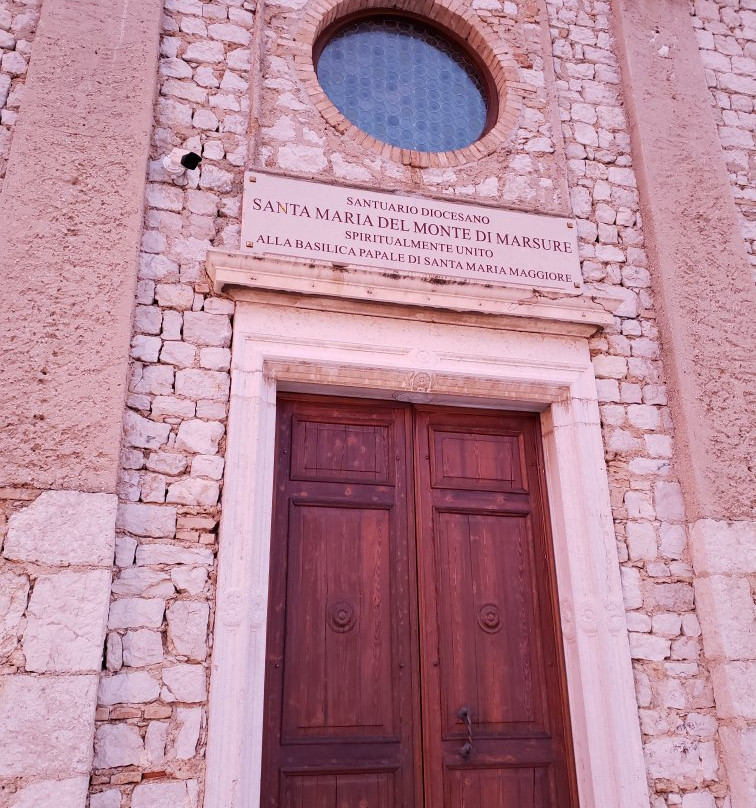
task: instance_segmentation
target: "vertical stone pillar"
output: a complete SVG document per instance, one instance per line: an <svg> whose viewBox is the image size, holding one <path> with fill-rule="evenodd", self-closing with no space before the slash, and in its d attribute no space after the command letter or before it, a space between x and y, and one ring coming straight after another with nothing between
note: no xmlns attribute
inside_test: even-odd
<svg viewBox="0 0 756 808"><path fill-rule="evenodd" d="M752 411L745 405L756 334L753 317L754 296L745 247L693 27L687 0L613 0L625 98L633 134L633 154L659 312L659 323L679 455L676 469L683 485L696 580L695 587L706 655L712 668L721 744L731 787L733 808L751 808L756 800L756 784L751 774L756 768L756 630L749 579L756 571L756 523L753 510L751 452Z"/></svg>
<svg viewBox="0 0 756 808"><path fill-rule="evenodd" d="M0 200L0 269L5 297L0 315L0 388L3 392L3 421L0 433L0 516L8 517L5 541L0 517L0 716L0 791L11 808L52 805L62 808L84 808L91 765L96 699L109 602L116 515L116 485L146 172L156 84L161 0L44 0Z"/></svg>
<svg viewBox="0 0 756 808"><path fill-rule="evenodd" d="M138 255L141 234L145 178L156 88L161 0L45 0L32 50L23 97L0 201L0 272L3 278L4 304L0 312L0 330L3 361L0 367L4 424L0 434L0 486L29 485L38 489L59 488L86 491L115 491Z"/></svg>

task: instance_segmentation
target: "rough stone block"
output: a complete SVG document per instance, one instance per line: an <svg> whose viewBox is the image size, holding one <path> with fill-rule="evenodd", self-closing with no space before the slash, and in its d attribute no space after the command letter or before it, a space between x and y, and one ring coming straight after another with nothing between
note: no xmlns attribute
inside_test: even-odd
<svg viewBox="0 0 756 808"><path fill-rule="evenodd" d="M200 366L204 369L219 371L229 371L231 360L231 353L228 348L210 347L201 348L200 355Z"/></svg>
<svg viewBox="0 0 756 808"><path fill-rule="evenodd" d="M103 676L100 681L98 700L101 705L110 705L124 703L145 703L153 701L158 697L160 688L157 680L146 671L127 671L108 677Z"/></svg>
<svg viewBox="0 0 756 808"><path fill-rule="evenodd" d="M18 575L8 570L0 571L0 660L6 657L14 651L18 643L21 619L26 609L29 589L29 578L25 575Z"/></svg>
<svg viewBox="0 0 756 808"><path fill-rule="evenodd" d="M699 574L747 574L756 572L756 522L742 521L731 523L709 519L703 519L695 522L691 529L691 553L695 570Z"/></svg>
<svg viewBox="0 0 756 808"><path fill-rule="evenodd" d="M156 452L149 455L146 462L146 468L154 472L175 476L181 474L186 469L188 461L183 455L163 452Z"/></svg>
<svg viewBox="0 0 756 808"><path fill-rule="evenodd" d="M131 808L196 808L197 781L189 781L150 783L143 783L136 786L132 795Z"/></svg>
<svg viewBox="0 0 756 808"><path fill-rule="evenodd" d="M121 766L140 765L145 764L145 754L144 743L137 727L125 723L103 724L97 728L95 739L94 769L107 769Z"/></svg>
<svg viewBox="0 0 756 808"><path fill-rule="evenodd" d="M678 483L660 481L654 484L654 501L657 518L663 521L682 521L685 517L685 510L681 487Z"/></svg>
<svg viewBox="0 0 756 808"><path fill-rule="evenodd" d="M207 631L209 615L209 605L203 602L178 600L167 610L168 636L177 654L187 657L194 661L203 661L207 655Z"/></svg>
<svg viewBox="0 0 756 808"><path fill-rule="evenodd" d="M53 575L41 576L37 579L27 612L27 626L24 634L23 649L26 659L26 670L32 672L96 672L101 668L102 652L109 605L111 574L109 570L93 570L78 572L65 570Z"/></svg>
<svg viewBox="0 0 756 808"><path fill-rule="evenodd" d="M716 779L716 758L713 754L713 744L706 742L696 742L685 736L668 736L653 739L647 742L644 749L646 758L648 775L652 778L666 779L675 782L678 786L695 785L700 783L705 779Z"/></svg>
<svg viewBox="0 0 756 808"><path fill-rule="evenodd" d="M121 808L121 792L117 789L108 789L108 790L90 794L90 808Z"/></svg>
<svg viewBox="0 0 756 808"><path fill-rule="evenodd" d="M188 703L203 702L206 697L206 671L201 665L180 664L163 670L163 681L166 687L175 700Z"/></svg>
<svg viewBox="0 0 756 808"><path fill-rule="evenodd" d="M114 581L111 588L112 594L123 595L138 595L144 597L165 598L175 594L175 589L166 573L161 572L142 567L130 567L123 570Z"/></svg>
<svg viewBox="0 0 756 808"><path fill-rule="evenodd" d="M108 625L109 629L136 628L142 627L151 628L161 628L165 606L165 600L158 598L121 598L111 603Z"/></svg>
<svg viewBox="0 0 756 808"><path fill-rule="evenodd" d="M629 636L631 653L631 657L635 659L643 659L656 661L660 661L669 657L671 644L669 640L647 634L630 633Z"/></svg>
<svg viewBox="0 0 756 808"><path fill-rule="evenodd" d="M204 399L224 401L228 398L230 386L230 374L217 371L183 369L176 372L175 389L177 394L194 399Z"/></svg>
<svg viewBox="0 0 756 808"><path fill-rule="evenodd" d="M187 342L201 346L228 347L231 343L232 331L229 317L221 314L211 314L204 312L187 312L184 316L184 327L183 332L184 338Z"/></svg>
<svg viewBox="0 0 756 808"><path fill-rule="evenodd" d="M0 777L70 777L75 774L88 775L91 765L97 685L97 675L39 676L18 674L11 676L0 676L0 713L3 717L2 734L3 741L0 745Z"/></svg>
<svg viewBox="0 0 756 808"><path fill-rule="evenodd" d="M643 598L641 589L640 572L634 568L623 567L620 571L622 588L625 607L629 610L641 608L643 604Z"/></svg>
<svg viewBox="0 0 756 808"><path fill-rule="evenodd" d="M644 588L648 597L653 604L669 611L678 612L689 611L693 608L694 600L694 590L689 584L681 583L647 583Z"/></svg>
<svg viewBox="0 0 756 808"><path fill-rule="evenodd" d="M124 664L130 667L141 667L162 662L164 655L161 633L146 629L142 629L128 632L123 636L123 658Z"/></svg>
<svg viewBox="0 0 756 808"><path fill-rule="evenodd" d="M151 721L148 725L145 735L145 750L149 765L157 765L163 762L165 758L165 751L168 728L168 723L160 721Z"/></svg>
<svg viewBox="0 0 756 808"><path fill-rule="evenodd" d="M137 503L127 503L119 506L116 525L119 529L124 530L135 535L153 538L171 538L175 535L176 525L176 509L172 507Z"/></svg>
<svg viewBox="0 0 756 808"><path fill-rule="evenodd" d="M178 707L176 713L178 728L174 744L174 756L180 760L187 760L194 757L199 736L202 716L202 707L188 708Z"/></svg>
<svg viewBox="0 0 756 808"><path fill-rule="evenodd" d="M28 785L18 790L11 798L8 808L45 808L49 806L56 808L83 808L86 800L89 779L87 775L63 780L48 780ZM92 803L93 808L96 808L96 803Z"/></svg>
<svg viewBox="0 0 756 808"><path fill-rule="evenodd" d="M124 438L127 445L142 448L157 449L166 443L170 430L170 425L155 422L140 416L131 410L127 410L124 416Z"/></svg>
<svg viewBox="0 0 756 808"><path fill-rule="evenodd" d="M723 658L727 660L749 660L756 659L756 619L750 585L747 578L737 578L726 576L712 576L698 579L694 583L706 654L711 658Z"/></svg>
<svg viewBox="0 0 756 808"><path fill-rule="evenodd" d="M205 455L213 455L217 453L219 442L225 431L224 426L216 422L208 422L200 420L191 420L182 422L179 428L176 443L176 448Z"/></svg>
<svg viewBox="0 0 756 808"><path fill-rule="evenodd" d="M203 478L187 478L170 485L166 495L166 500L170 502L188 505L209 506L216 505L219 498L219 483Z"/></svg>
<svg viewBox="0 0 756 808"><path fill-rule="evenodd" d="M180 564L195 565L211 565L213 561L213 553L210 549L199 547L183 547L177 544L146 544L138 546L136 554L136 565Z"/></svg>
<svg viewBox="0 0 756 808"><path fill-rule="evenodd" d="M194 595L200 594L203 591L208 575L206 567L196 567L178 566L171 570L171 578L174 584L179 591Z"/></svg>
<svg viewBox="0 0 756 808"><path fill-rule="evenodd" d="M686 531L684 526L675 524L662 523L660 527L660 533L661 553L665 558L676 559L681 558L684 552L687 540Z"/></svg>
<svg viewBox="0 0 756 808"><path fill-rule="evenodd" d="M10 516L3 554L8 559L34 562L59 566L73 564L92 566L110 566L113 561L117 499L114 494L86 493L70 491L45 491L27 507Z"/></svg>
<svg viewBox="0 0 756 808"><path fill-rule="evenodd" d="M724 755L732 792L732 808L751 808L756 802L756 728L742 729L726 727L721 727L719 733L724 751Z"/></svg>
<svg viewBox="0 0 756 808"><path fill-rule="evenodd" d="M716 698L717 712L720 717L727 718L740 718L750 720L756 720L756 660L725 663L715 667L712 671L712 677Z"/></svg>
<svg viewBox="0 0 756 808"><path fill-rule="evenodd" d="M629 555L632 560L644 559L647 560L653 560L657 554L656 535L653 524L646 522L629 522L626 527Z"/></svg>

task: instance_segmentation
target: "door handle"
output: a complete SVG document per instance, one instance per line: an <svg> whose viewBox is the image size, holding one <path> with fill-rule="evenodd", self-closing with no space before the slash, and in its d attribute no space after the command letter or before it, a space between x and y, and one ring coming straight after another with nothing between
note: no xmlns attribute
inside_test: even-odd
<svg viewBox="0 0 756 808"><path fill-rule="evenodd" d="M467 740L458 753L468 760L473 751L471 713L470 708L466 706L462 706L458 712L458 717L464 721L465 721L467 733Z"/></svg>

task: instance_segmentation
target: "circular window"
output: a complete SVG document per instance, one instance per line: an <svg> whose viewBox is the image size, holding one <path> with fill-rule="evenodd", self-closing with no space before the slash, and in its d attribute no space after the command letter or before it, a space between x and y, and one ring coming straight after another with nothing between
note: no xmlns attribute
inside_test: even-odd
<svg viewBox="0 0 756 808"><path fill-rule="evenodd" d="M443 152L461 149L478 140L494 122L495 111L487 75L471 54L440 30L410 17L380 14L351 20L326 30L315 47L316 69L319 82L329 99L349 121L378 140L408 150L423 152Z"/></svg>

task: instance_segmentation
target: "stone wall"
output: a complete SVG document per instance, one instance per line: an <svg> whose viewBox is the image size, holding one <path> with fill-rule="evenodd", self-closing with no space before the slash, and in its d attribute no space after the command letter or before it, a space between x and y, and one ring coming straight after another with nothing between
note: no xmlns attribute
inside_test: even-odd
<svg viewBox="0 0 756 808"><path fill-rule="evenodd" d="M230 379L232 302L210 295L202 262L210 245L238 249L242 176L246 158L250 97L248 77L254 20L249 0L201 3L194 0L166 0L159 72L159 90L146 193L146 213L138 280L122 463L115 574L107 644L107 666L100 688L90 808L111 808L119 805L192 807L201 804L207 715L207 681L214 602L214 562ZM176 185L164 170L160 159L178 145L202 154L202 166Z"/></svg>
<svg viewBox="0 0 756 808"><path fill-rule="evenodd" d="M590 340L598 384L612 501L636 681L636 688L653 808L672 805L711 807L723 805L727 796L726 775L719 762L711 680L703 659L686 532L684 503L674 468L674 438L667 402L656 317L623 101L609 3L566 0L548 3L560 114L567 155L573 210L578 222L585 280L609 283L627 290L627 300L614 325Z"/></svg>
<svg viewBox="0 0 756 808"><path fill-rule="evenodd" d="M707 81L712 93L712 99L721 141L731 178L734 197L742 218L743 231L752 266L756 277L756 170L756 66L756 5L748 0L691 0L691 12L700 49L701 59L707 71Z"/></svg>
<svg viewBox="0 0 756 808"><path fill-rule="evenodd" d="M91 767L97 689L109 602L117 500L116 495L0 488L0 712L4 742L0 746L0 808L31 808L50 804L60 808L82 808L85 802Z"/></svg>
<svg viewBox="0 0 756 808"><path fill-rule="evenodd" d="M166 0L160 73L132 348L132 368L121 470L116 567L107 644L107 672L101 680L91 807L201 805L206 715L206 684L214 608L214 560L228 399L232 303L210 294L202 263L208 247L238 249L242 170L257 166L334 181L395 188L576 216L584 277L597 291L610 291L624 300L613 325L591 340L600 397L613 506L653 807L729 808L728 776L721 765L711 677L702 656L683 500L674 469L674 442L661 361L656 317L608 2L597 0L475 0L473 5L489 35L507 42L527 89L519 125L506 147L479 162L452 168L409 168L343 139L317 112L300 83L291 60L292 37L300 18L303 0L278 0L257 20L250 0ZM160 158L178 145L202 152L203 164L178 185L164 172Z"/></svg>
<svg viewBox="0 0 756 808"><path fill-rule="evenodd" d="M33 40L39 17L42 0L3 0L0 4L0 191L1 193L15 124L21 104L21 97Z"/></svg>

